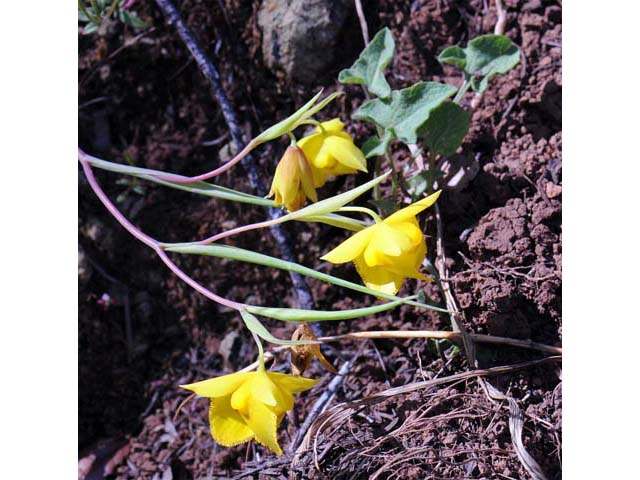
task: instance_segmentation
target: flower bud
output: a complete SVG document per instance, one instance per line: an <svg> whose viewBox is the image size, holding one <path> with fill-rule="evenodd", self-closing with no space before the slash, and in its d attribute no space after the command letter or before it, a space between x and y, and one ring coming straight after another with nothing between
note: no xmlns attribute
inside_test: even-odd
<svg viewBox="0 0 640 480"><path fill-rule="evenodd" d="M298 210L305 204L307 198L313 202L317 202L317 195L313 183L313 175L308 161L302 149L296 146L289 146L277 166L268 198L275 195L274 202L276 206L284 206L291 212Z"/></svg>

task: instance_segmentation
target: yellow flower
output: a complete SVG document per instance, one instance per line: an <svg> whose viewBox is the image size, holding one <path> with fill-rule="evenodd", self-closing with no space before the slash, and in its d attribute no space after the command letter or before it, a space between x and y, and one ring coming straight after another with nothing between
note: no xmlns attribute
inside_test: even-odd
<svg viewBox="0 0 640 480"><path fill-rule="evenodd" d="M304 152L312 167L314 184L316 188L323 186L328 176L350 174L359 170L367 173L366 160L363 154L354 144L352 137L342 130L344 126L340 119L336 118L322 123L316 129L315 133L300 140L298 144Z"/></svg>
<svg viewBox="0 0 640 480"><path fill-rule="evenodd" d="M228 447L237 445L254 439L277 454L283 454L277 439L277 428L282 420L285 412L293 408L293 394L307 390L317 383L317 380L261 370L256 372L236 373L182 386L200 396L210 398L209 420L212 437L220 444Z"/></svg>
<svg viewBox="0 0 640 480"><path fill-rule="evenodd" d="M429 279L418 270L426 255L426 243L416 217L419 213L433 204L441 193L439 191L423 199L360 231L321 258L327 261L337 264L353 261L359 274L368 288L389 294L396 294L406 277L424 280Z"/></svg>
<svg viewBox="0 0 640 480"><path fill-rule="evenodd" d="M306 202L306 197L316 203L317 197L313 182L313 175L308 161L305 156L304 152L299 147L293 146L289 146L277 166L270 191L268 197L275 195L274 204L278 206L284 205L290 211L294 211L300 209Z"/></svg>

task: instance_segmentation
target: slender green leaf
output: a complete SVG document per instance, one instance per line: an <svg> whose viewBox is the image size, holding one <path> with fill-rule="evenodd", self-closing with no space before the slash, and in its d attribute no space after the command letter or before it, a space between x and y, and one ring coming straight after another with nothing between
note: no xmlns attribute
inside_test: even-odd
<svg viewBox="0 0 640 480"><path fill-rule="evenodd" d="M362 221L336 214L327 214L323 215L305 217L303 221L322 223L347 230L354 231L359 231L368 226L368 224Z"/></svg>
<svg viewBox="0 0 640 480"><path fill-rule="evenodd" d="M452 155L461 144L468 131L470 122L471 115L454 102L446 102L433 110L424 126L424 130L425 142L431 151L443 155Z"/></svg>
<svg viewBox="0 0 640 480"><path fill-rule="evenodd" d="M285 119L270 127L253 140L256 144L260 144L272 140L288 133L292 131L325 107L329 103L343 92L335 92L324 99L316 105L314 105L322 93L321 89L313 98L294 113Z"/></svg>
<svg viewBox="0 0 640 480"><path fill-rule="evenodd" d="M384 174L379 176L364 184L341 194L331 197L310 205L299 210L288 214L280 218L281 222L292 220L305 220L309 217L316 217L337 211L340 208L349 203L384 180L391 172L389 171Z"/></svg>
<svg viewBox="0 0 640 480"><path fill-rule="evenodd" d="M332 311L310 310L283 308L275 308L251 306L247 306L247 310L252 313L259 315L284 321L312 322L319 321L331 321L338 320L353 319L367 316L390 310L404 303L404 301L400 300L386 303L370 307L356 309Z"/></svg>
<svg viewBox="0 0 640 480"><path fill-rule="evenodd" d="M273 336L261 322L253 315L247 311L241 310L240 313L243 320L248 329L264 340L271 343L279 345L294 346L313 344L319 344L319 341L305 340L296 341L279 339Z"/></svg>
<svg viewBox="0 0 640 480"><path fill-rule="evenodd" d="M91 157L88 160L93 166L105 170L128 175L136 177L176 189L207 196L239 202L252 204L270 207L274 206L273 201L264 198L205 182L182 183L163 180L158 178L153 174L161 174L166 175L166 173L160 171L120 164Z"/></svg>
<svg viewBox="0 0 640 480"><path fill-rule="evenodd" d="M305 113L300 121L298 121L296 127L300 125L305 121L323 109L332 101L339 96L344 94L342 92L334 92L328 96L316 105L314 106Z"/></svg>
<svg viewBox="0 0 640 480"><path fill-rule="evenodd" d="M417 142L418 131L427 120L431 111L456 92L456 88L449 85L435 82L420 82L411 87L396 91L392 91L391 97L385 100L379 99L370 100L361 106L353 115L354 119L371 121L384 128L391 131L396 137L404 142L412 144Z"/></svg>
<svg viewBox="0 0 640 480"><path fill-rule="evenodd" d="M90 156L87 160L95 167L105 170L137 177L143 179L172 188L197 194L239 202L271 207L275 206L272 200L267 199L205 182L182 183L163 180L153 176L158 174L167 175L165 172L106 161ZM354 231L358 231L367 226L360 221L332 213L321 212L314 215L305 216L305 219L291 218L297 220L323 223ZM352 190L343 194L356 197L372 187L366 187L359 193ZM369 182L381 181L384 177L380 177ZM366 184L357 188L363 188ZM347 203L352 200L347 199Z"/></svg>
<svg viewBox="0 0 640 480"><path fill-rule="evenodd" d="M346 288L363 293L390 300L403 302L413 306L448 313L447 309L431 305L412 301L410 298L403 298L370 289L368 287L335 277L301 265L294 262L290 262L252 251L229 246L212 244L213 245L196 245L174 246L165 249L173 253L204 255L246 262L278 269L293 272Z"/></svg>
<svg viewBox="0 0 640 480"><path fill-rule="evenodd" d="M170 187L176 189L206 196L228 200L243 203L258 205L268 207L274 207L273 201L271 200L237 191L206 182L180 183L166 181L153 176L141 176L139 177L158 184Z"/></svg>
<svg viewBox="0 0 640 480"><path fill-rule="evenodd" d="M272 140L281 136L294 129L295 126L312 107L321 95L322 93L322 89L310 100L290 116L265 130L258 136L254 140L259 144Z"/></svg>
<svg viewBox="0 0 640 480"><path fill-rule="evenodd" d="M377 33L371 42L367 45L351 68L345 69L340 72L338 79L341 83L358 84L365 85L370 93L381 98L387 98L391 93L391 89L384 76L384 71L392 59L394 54L395 44L391 31L386 27Z"/></svg>

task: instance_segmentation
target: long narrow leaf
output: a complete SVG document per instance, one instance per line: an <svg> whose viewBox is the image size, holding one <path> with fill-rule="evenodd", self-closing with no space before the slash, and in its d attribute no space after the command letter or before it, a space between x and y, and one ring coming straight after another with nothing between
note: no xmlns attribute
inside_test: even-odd
<svg viewBox="0 0 640 480"><path fill-rule="evenodd" d="M404 303L404 299L375 306L357 309L331 311L309 310L286 308L273 308L267 307L247 306L246 310L255 314L284 321L312 322L351 319L363 317L392 309Z"/></svg>
<svg viewBox="0 0 640 480"><path fill-rule="evenodd" d="M391 172L389 171L360 186L343 193L326 199L310 205L306 207L281 217L282 221L301 219L305 219L309 217L315 217L333 212L344 206L363 194L388 177Z"/></svg>
<svg viewBox="0 0 640 480"><path fill-rule="evenodd" d="M370 225L365 222L336 214L327 214L323 215L305 217L303 221L323 223L336 227L352 231L359 231Z"/></svg>
<svg viewBox="0 0 640 480"><path fill-rule="evenodd" d="M158 184L185 191L206 196L235 201L241 203L245 203L269 207L274 207L273 201L268 199L237 191L209 183L205 182L183 183L176 183L163 180L153 176L141 175L140 177Z"/></svg>
<svg viewBox="0 0 640 480"><path fill-rule="evenodd" d="M154 174L161 174L166 175L166 173L160 171L116 163L94 158L93 157L88 160L95 167L105 170L128 175L180 190L202 195L234 201L242 203L246 203L270 207L274 206L273 201L246 193L205 182L179 183L157 178Z"/></svg>
<svg viewBox="0 0 640 480"><path fill-rule="evenodd" d="M178 246L167 248L167 251L178 253L204 255L246 262L293 272L356 291L394 301L399 301L417 307L448 313L447 309L414 301L370 289L368 287L335 277L298 264L255 252L235 247L213 244L215 245L200 245Z"/></svg>

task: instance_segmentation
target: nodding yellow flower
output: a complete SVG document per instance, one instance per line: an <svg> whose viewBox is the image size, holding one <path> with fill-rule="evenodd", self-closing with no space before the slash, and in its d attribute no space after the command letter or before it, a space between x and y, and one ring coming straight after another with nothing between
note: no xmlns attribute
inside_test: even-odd
<svg viewBox="0 0 640 480"><path fill-rule="evenodd" d="M305 204L307 198L314 202L317 202L317 195L313 183L313 176L311 168L307 159L302 149L296 146L289 146L277 166L275 172L271 188L268 197L275 195L274 203L277 207L284 205L290 212L298 210Z"/></svg>
<svg viewBox="0 0 640 480"><path fill-rule="evenodd" d="M355 145L351 136L342 131L345 124L336 118L329 121L320 123L315 133L300 140L298 144L304 152L312 167L314 184L316 188L323 186L330 175L337 175L350 174L359 171L367 172L366 161L364 154Z"/></svg>
<svg viewBox="0 0 640 480"><path fill-rule="evenodd" d="M368 288L393 295L400 289L405 278L428 280L419 270L427 252L426 243L415 216L433 204L440 195L439 191L396 212L387 218L360 231L321 258L327 261L337 264L353 261L359 274Z"/></svg>
<svg viewBox="0 0 640 480"><path fill-rule="evenodd" d="M209 418L211 435L221 445L228 447L237 445L254 439L279 455L283 454L277 439L277 428L282 420L285 412L293 408L293 394L307 390L316 384L317 380L261 370L263 371L236 373L210 379L180 387L191 391L200 396L210 398Z"/></svg>

